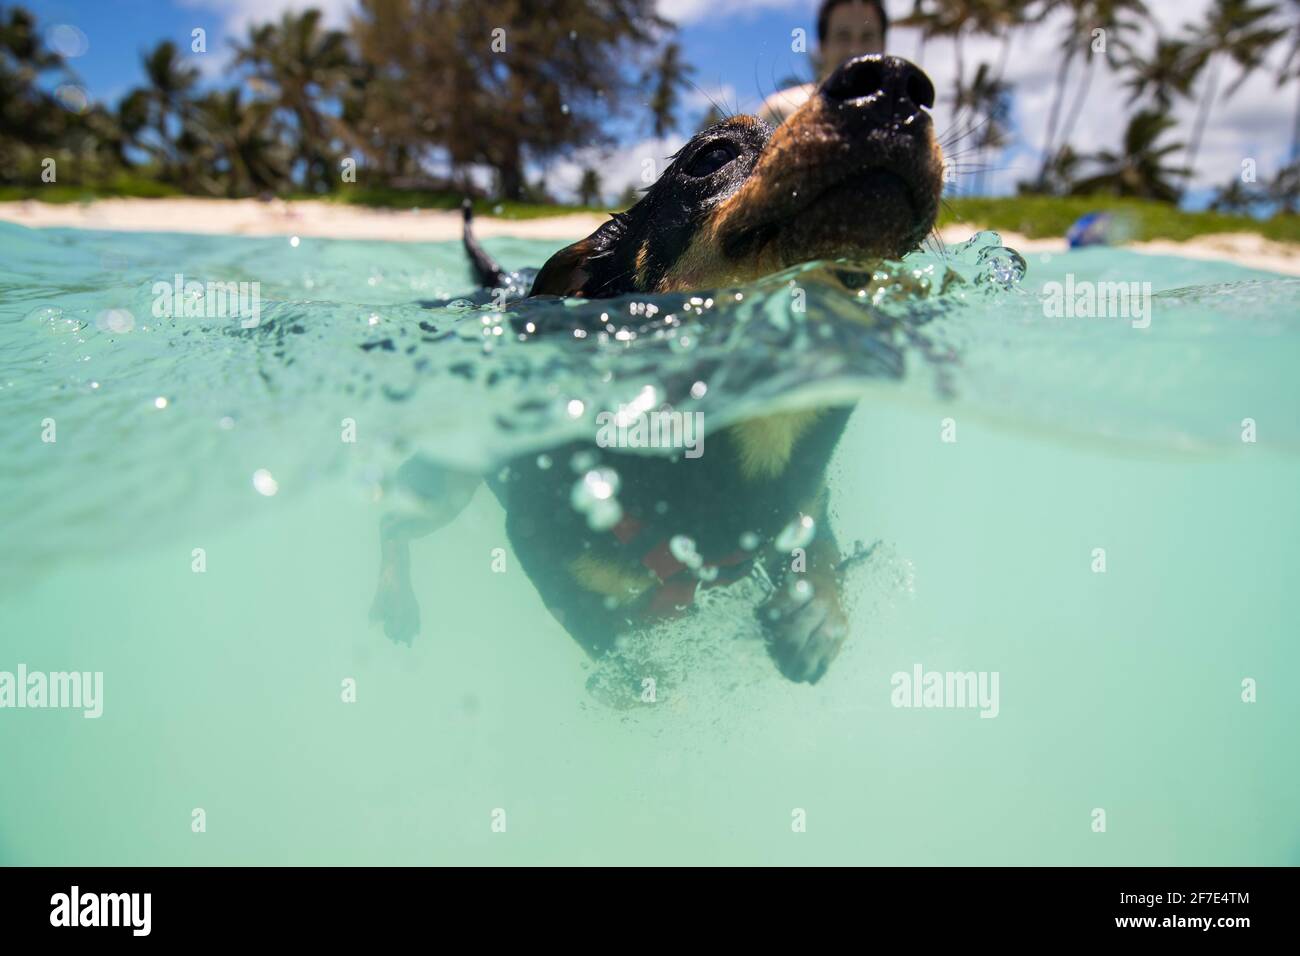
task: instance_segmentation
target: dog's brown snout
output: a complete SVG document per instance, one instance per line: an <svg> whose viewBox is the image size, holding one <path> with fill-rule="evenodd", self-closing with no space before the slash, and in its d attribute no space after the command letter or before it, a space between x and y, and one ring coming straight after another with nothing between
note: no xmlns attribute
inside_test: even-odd
<svg viewBox="0 0 1300 956"><path fill-rule="evenodd" d="M832 102L862 111L877 122L908 119L924 108L933 108L935 95L933 84L921 69L903 58L872 54L857 57L844 62L822 85L822 94Z"/></svg>

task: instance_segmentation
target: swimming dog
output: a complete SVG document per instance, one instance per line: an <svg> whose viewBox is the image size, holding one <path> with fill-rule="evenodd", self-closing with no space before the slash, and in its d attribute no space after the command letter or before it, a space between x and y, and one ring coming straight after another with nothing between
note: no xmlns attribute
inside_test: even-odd
<svg viewBox="0 0 1300 956"><path fill-rule="evenodd" d="M509 543L552 614L592 656L607 652L618 634L690 607L704 567L714 580L734 580L760 562L776 586L759 613L777 669L789 679L814 683L822 677L849 633L836 573L842 557L828 524L825 471L853 407L839 406L770 415L740 422L710 437L709 454L694 459L628 455L601 448L597 456L620 476L621 521L597 531L570 504L574 477L567 467L542 468L528 455L487 481L505 508ZM942 184L943 161L927 109L934 107L934 87L922 70L900 58L870 54L844 62L797 112L776 129L751 116L734 116L693 136L637 204L550 258L532 280L528 296L604 298L628 294L716 289L746 282L812 260L897 258L917 247L934 225ZM482 478L457 474L415 457L398 470L398 479L429 506L421 517L389 517L381 527L381 579L373 611L393 640L409 642L418 629L418 611L410 583L409 541L446 524L466 505ZM465 246L474 274L483 288L514 288L527 280L502 270L474 239L466 210ZM775 545L783 529L806 516L817 529L797 571ZM574 443L551 452L553 461L566 463L595 444ZM674 537L687 533L694 542L693 555L672 544Z"/></svg>

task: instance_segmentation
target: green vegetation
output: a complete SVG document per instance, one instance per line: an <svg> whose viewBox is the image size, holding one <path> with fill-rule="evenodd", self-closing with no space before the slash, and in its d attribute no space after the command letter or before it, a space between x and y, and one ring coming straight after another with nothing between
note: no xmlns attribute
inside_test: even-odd
<svg viewBox="0 0 1300 956"><path fill-rule="evenodd" d="M102 182L93 184L57 183L42 185L0 185L0 201L36 200L61 204L91 201L100 198L163 198L184 194L176 187L153 179L125 173L120 173Z"/></svg>
<svg viewBox="0 0 1300 956"><path fill-rule="evenodd" d="M184 194L231 198L302 193L323 196L366 190L379 203L388 191L411 191L397 205L419 204L421 193L481 194L482 171L492 174L492 195L513 202L547 202L546 183L529 182L527 173L590 148L613 147L607 117L626 113L645 87L654 91L645 109L648 127L662 136L677 128L681 88L691 72L672 39L672 25L655 12L655 0L549 0L544 6L505 0L359 0L347 31L328 29L314 8L250 27L246 37L236 41L227 88L203 91L192 58L168 39L141 54L145 83L112 106L88 102L68 62L48 45L34 15L26 9L0 4L0 187L57 187L65 199L82 195L67 185L100 190L126 177L152 178ZM205 39L193 38L192 52L206 54Z"/></svg>
<svg viewBox="0 0 1300 956"><path fill-rule="evenodd" d="M1282 214L1263 220L1244 215L1231 215L1213 211L1189 212L1163 202L1103 195L1057 197L1032 195L1002 198L958 197L946 202L938 224L968 223L992 229L1019 232L1031 238L1062 237L1072 223L1087 212L1104 211L1111 213L1132 240L1166 239L1180 241L1203 235L1227 232L1255 232L1277 241L1300 242L1300 214Z"/></svg>

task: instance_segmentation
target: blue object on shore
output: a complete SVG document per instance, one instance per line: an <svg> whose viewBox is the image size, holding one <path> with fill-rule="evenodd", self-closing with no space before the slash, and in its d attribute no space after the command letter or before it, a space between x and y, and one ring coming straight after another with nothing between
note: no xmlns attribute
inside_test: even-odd
<svg viewBox="0 0 1300 956"><path fill-rule="evenodd" d="M1110 214L1102 212L1086 213L1068 229L1066 238L1070 248L1078 248L1095 245L1110 245L1112 240L1111 232L1112 220Z"/></svg>

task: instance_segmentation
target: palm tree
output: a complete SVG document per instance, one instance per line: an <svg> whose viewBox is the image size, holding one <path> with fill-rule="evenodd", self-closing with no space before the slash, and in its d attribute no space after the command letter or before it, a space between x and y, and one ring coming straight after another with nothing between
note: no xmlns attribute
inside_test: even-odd
<svg viewBox="0 0 1300 956"><path fill-rule="evenodd" d="M30 12L20 7L9 10L9 22L0 22L0 48L3 52L6 60L13 60L18 72L30 79L42 72L63 66L62 57L56 52L47 48Z"/></svg>
<svg viewBox="0 0 1300 956"><path fill-rule="evenodd" d="M1072 192L1080 196L1096 192L1109 192L1116 195L1176 202L1180 191L1171 181L1186 174L1185 170L1165 165L1166 157L1184 147L1180 142L1160 146L1159 139L1176 124L1172 118L1151 110L1142 110L1131 119L1125 132L1122 152L1101 151L1086 158L1101 168L1095 175L1076 184Z"/></svg>
<svg viewBox="0 0 1300 956"><path fill-rule="evenodd" d="M674 41L666 44L661 54L645 77L645 83L653 82L654 86L649 103L653 136L660 140L678 127L676 114L679 104L679 88L688 83L692 67L683 61L679 44Z"/></svg>
<svg viewBox="0 0 1300 956"><path fill-rule="evenodd" d="M1125 35L1136 33L1141 27L1143 20L1149 20L1150 14L1142 0L1094 0L1079 6L1076 21L1079 36L1088 38L1083 48L1086 69L1076 93L1075 99L1061 132L1061 141L1070 142L1083 105L1087 98L1099 59L1104 59L1112 68L1131 52L1131 47ZM1099 56L1094 52L1092 41L1093 32L1100 29L1105 31L1105 49Z"/></svg>
<svg viewBox="0 0 1300 956"><path fill-rule="evenodd" d="M1119 65L1129 74L1124 86L1131 92L1127 105L1131 105L1148 95L1154 108L1162 112L1171 111L1175 97L1188 97L1195 74L1189 56L1190 48L1187 42L1174 39L1157 38L1151 58L1146 59L1129 49Z"/></svg>
<svg viewBox="0 0 1300 956"><path fill-rule="evenodd" d="M1194 27L1190 25L1193 63L1207 68L1207 76L1187 150L1185 164L1190 174L1194 170L1196 158L1211 109L1214 103L1224 59L1230 60L1240 68L1240 76L1225 90L1225 98L1231 97L1252 72L1261 65L1268 50L1287 32L1267 25L1277 12L1277 7L1270 4L1252 5L1252 0L1214 0L1204 23Z"/></svg>
<svg viewBox="0 0 1300 956"><path fill-rule="evenodd" d="M583 170L578 189L578 194L580 205L591 207L600 203L602 186L601 179L598 172L592 168L588 167Z"/></svg>
<svg viewBox="0 0 1300 956"><path fill-rule="evenodd" d="M1300 210L1300 160L1296 160L1278 171L1274 179L1269 183L1267 191L1269 199L1277 203L1282 211L1293 214Z"/></svg>
<svg viewBox="0 0 1300 956"><path fill-rule="evenodd" d="M1258 190L1243 182L1240 176L1234 176L1229 182L1217 189L1209 205L1210 210L1221 212L1240 214L1249 214L1264 198Z"/></svg>
<svg viewBox="0 0 1300 956"><path fill-rule="evenodd" d="M1046 178L1034 183L1020 183L1020 192L1027 191L1057 196L1071 194L1079 178L1078 174L1084 159L1067 143L1057 151L1049 165Z"/></svg>
<svg viewBox="0 0 1300 956"><path fill-rule="evenodd" d="M1292 25L1292 43L1278 77L1279 86L1290 80L1295 81L1297 86L1297 99L1293 123L1289 156L1292 165L1300 161L1300 0L1290 0L1293 8Z"/></svg>
<svg viewBox="0 0 1300 956"><path fill-rule="evenodd" d="M183 61L175 44L164 40L142 57L147 85L134 100L133 108L143 107L147 118L138 128L139 132L150 131L154 139L141 143L154 157L158 165L160 179L178 184L186 178L186 157L181 145L185 122L189 114L190 96L198 80L198 70ZM179 129L179 135L172 132Z"/></svg>
<svg viewBox="0 0 1300 956"><path fill-rule="evenodd" d="M122 136L124 149L129 146L145 147L140 137L148 127L150 120L150 97L147 90L136 88L119 101L116 111L116 124Z"/></svg>
<svg viewBox="0 0 1300 956"><path fill-rule="evenodd" d="M244 102L240 88L209 93L194 104L192 128L202 162L202 187L206 193L234 198L251 196L282 189L288 182L291 157L279 135L273 116L275 104L259 101Z"/></svg>
<svg viewBox="0 0 1300 956"><path fill-rule="evenodd" d="M245 45L236 44L236 63L250 67L253 82L273 91L274 103L293 117L296 129L296 158L304 163L304 184L311 190L328 191L338 184L334 163L333 143L344 136L345 129L327 109L327 103L344 93L354 66L345 33L334 30L323 30L320 25L321 11L310 9L300 14L286 12L280 21L252 27Z"/></svg>
<svg viewBox="0 0 1300 956"><path fill-rule="evenodd" d="M1061 46L1062 56L1054 84L1055 90L1047 121L1040 178L1045 180L1057 140L1059 123L1070 68L1082 51L1086 67L1065 123L1059 130L1061 143L1068 143L1090 88L1096 65L1093 43L1093 30L1102 29L1107 31L1105 59L1112 65L1127 46L1121 34L1136 32L1140 20L1149 18L1149 12L1142 0L1068 0L1064 5L1068 10L1069 19L1063 32ZM1110 32L1116 33L1114 44L1110 42Z"/></svg>
<svg viewBox="0 0 1300 956"><path fill-rule="evenodd" d="M973 79L966 91L964 104L978 120L971 128L974 137L968 148L974 151L978 161L976 165L976 194L983 194L986 178L986 162L990 153L1007 145L1008 139L1008 125L1011 116L1012 100L1010 85L995 76L989 63L980 63ZM962 163L954 162L954 166L960 170Z"/></svg>
<svg viewBox="0 0 1300 956"><path fill-rule="evenodd" d="M913 9L909 15L895 22L895 26L920 28L922 44L933 38L948 38L953 41L956 66L954 101L959 106L968 102L965 74L965 38L977 35L997 36L1004 38L1004 46L1009 46L1010 30L1026 21L1028 7L1033 5L1032 0L914 0Z"/></svg>

